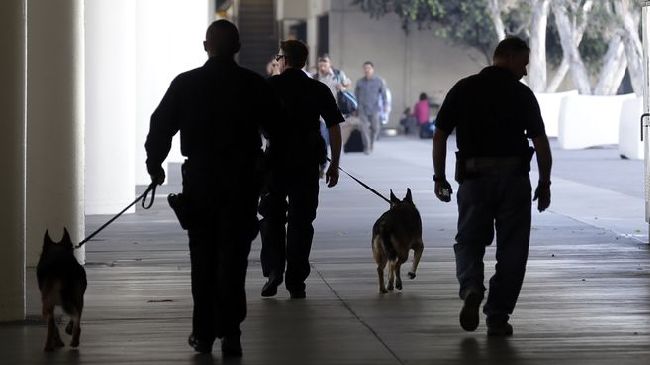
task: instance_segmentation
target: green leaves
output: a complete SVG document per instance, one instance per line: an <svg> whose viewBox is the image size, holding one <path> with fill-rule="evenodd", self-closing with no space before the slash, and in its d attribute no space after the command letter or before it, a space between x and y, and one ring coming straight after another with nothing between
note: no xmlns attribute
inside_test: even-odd
<svg viewBox="0 0 650 365"><path fill-rule="evenodd" d="M402 21L402 29L408 33L414 25L419 29L431 29L435 35L446 39L452 43L464 45L477 48L488 54L497 41L497 37L487 13L485 0L465 0L461 1L453 0L352 0L352 5L359 5L362 10L374 18L379 18L391 13L397 14Z"/></svg>

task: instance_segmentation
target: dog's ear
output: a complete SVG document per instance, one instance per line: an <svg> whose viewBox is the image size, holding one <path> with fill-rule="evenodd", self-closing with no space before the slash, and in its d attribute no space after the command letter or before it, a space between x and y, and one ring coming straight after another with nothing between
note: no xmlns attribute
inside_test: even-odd
<svg viewBox="0 0 650 365"><path fill-rule="evenodd" d="M50 244L53 244L53 242L50 237L49 234L49 230L48 232L47 228L44 237L44 246L46 246Z"/></svg>
<svg viewBox="0 0 650 365"><path fill-rule="evenodd" d="M391 188L390 193L390 200L391 204L397 203L401 201L394 195L394 194Z"/></svg>
<svg viewBox="0 0 650 365"><path fill-rule="evenodd" d="M70 236L67 230L68 229L64 227L64 233L61 242L63 244L66 246L72 246L72 244Z"/></svg>
<svg viewBox="0 0 650 365"><path fill-rule="evenodd" d="M407 192L405 197L404 200L412 203L413 202L412 197L411 191L410 188L407 188Z"/></svg>

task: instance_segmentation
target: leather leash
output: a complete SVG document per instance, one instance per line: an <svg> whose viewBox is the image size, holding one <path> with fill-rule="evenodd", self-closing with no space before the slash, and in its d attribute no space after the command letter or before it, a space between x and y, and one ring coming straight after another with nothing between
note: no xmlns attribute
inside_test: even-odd
<svg viewBox="0 0 650 365"><path fill-rule="evenodd" d="M139 196L131 203L125 208L114 216L108 221L84 239L74 248L79 248L108 226L120 216L127 210L137 203L138 201L142 200L142 207L145 209L149 209L153 205L155 196L156 184L152 182L143 193ZM145 204L149 192L151 192L151 198L148 204Z"/></svg>
<svg viewBox="0 0 650 365"><path fill-rule="evenodd" d="M372 192L381 198L388 203L391 204L391 201L381 194L358 179L347 172L339 166L338 169L344 173L355 181L363 187ZM326 157L329 162L331 163L331 159L328 157Z"/></svg>

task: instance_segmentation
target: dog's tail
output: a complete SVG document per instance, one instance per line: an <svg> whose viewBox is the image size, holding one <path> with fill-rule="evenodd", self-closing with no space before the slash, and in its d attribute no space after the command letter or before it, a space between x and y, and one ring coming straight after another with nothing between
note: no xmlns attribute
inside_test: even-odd
<svg viewBox="0 0 650 365"><path fill-rule="evenodd" d="M391 234L387 232L383 229L380 234L381 234L382 243L385 251L389 260L392 261L396 260L397 256L397 253L393 245L392 241Z"/></svg>

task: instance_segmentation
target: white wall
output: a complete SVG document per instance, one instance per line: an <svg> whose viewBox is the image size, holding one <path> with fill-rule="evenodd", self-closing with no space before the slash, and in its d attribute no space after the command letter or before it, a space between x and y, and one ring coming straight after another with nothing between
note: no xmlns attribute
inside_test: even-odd
<svg viewBox="0 0 650 365"><path fill-rule="evenodd" d="M85 143L86 159L84 192L85 196L85 214L114 214L120 211L135 198L135 135L136 125L135 24L135 3L131 0L94 0L86 3L85 12L86 106Z"/></svg>
<svg viewBox="0 0 650 365"><path fill-rule="evenodd" d="M136 95L137 105L136 114L135 167L137 184L145 185L151 182L146 170L144 144L149 127L150 116L159 103L172 80L179 73L202 66L207 59L202 43L205 38L205 32L208 25L208 4L206 0L137 0L136 5L136 60ZM179 162L183 160L180 152L178 134L175 139L167 162Z"/></svg>

